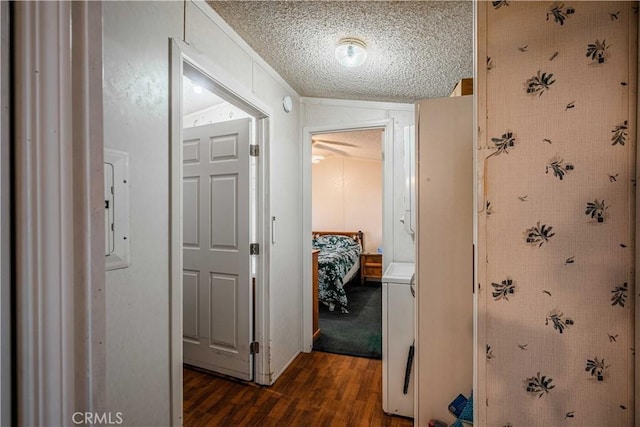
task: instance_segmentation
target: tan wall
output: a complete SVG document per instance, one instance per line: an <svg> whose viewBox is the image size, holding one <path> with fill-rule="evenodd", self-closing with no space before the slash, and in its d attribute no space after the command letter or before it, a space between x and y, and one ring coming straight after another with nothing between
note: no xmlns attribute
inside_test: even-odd
<svg viewBox="0 0 640 427"><path fill-rule="evenodd" d="M480 347L478 405L480 425L551 426L569 422L585 426L632 426L634 418L633 370L634 326L633 299L635 157L636 153L637 9L629 2L570 2L560 6L561 15L551 9L551 2L509 2L505 4L480 4L479 26L480 53L485 49L488 67L479 71L480 171L484 172L484 193L478 218L480 247L479 302ZM588 45L605 44L603 60L592 59ZM604 362L600 381L596 366L592 376L591 362Z"/></svg>
<svg viewBox="0 0 640 427"><path fill-rule="evenodd" d="M357 159L342 157L330 157L312 166L312 226L314 230L323 231L345 231L360 230L364 232L365 251L376 252L378 247L382 247L382 161Z"/></svg>

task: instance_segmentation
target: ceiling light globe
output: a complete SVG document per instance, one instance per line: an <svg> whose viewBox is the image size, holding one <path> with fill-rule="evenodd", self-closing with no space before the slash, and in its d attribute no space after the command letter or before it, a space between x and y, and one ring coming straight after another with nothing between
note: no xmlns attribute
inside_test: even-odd
<svg viewBox="0 0 640 427"><path fill-rule="evenodd" d="M367 57L366 45L363 41L356 39L349 38L347 39L342 39L336 48L335 53L336 58L341 65L348 68L352 68L360 66L366 61Z"/></svg>

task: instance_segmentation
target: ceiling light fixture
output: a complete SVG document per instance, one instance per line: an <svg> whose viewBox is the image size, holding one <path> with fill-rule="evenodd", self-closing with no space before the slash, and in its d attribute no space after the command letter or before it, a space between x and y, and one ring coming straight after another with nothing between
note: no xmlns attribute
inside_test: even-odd
<svg viewBox="0 0 640 427"><path fill-rule="evenodd" d="M198 94L202 94L203 93L203 89L202 87L198 85L194 85L193 88L194 93Z"/></svg>
<svg viewBox="0 0 640 427"><path fill-rule="evenodd" d="M336 58L342 66L350 68L357 67L363 64L367 57L366 44L361 40L354 38L345 38L340 40L336 48L335 53Z"/></svg>
<svg viewBox="0 0 640 427"><path fill-rule="evenodd" d="M312 162L313 164L317 164L321 162L320 161L325 159L325 157L320 155L316 155L312 156Z"/></svg>

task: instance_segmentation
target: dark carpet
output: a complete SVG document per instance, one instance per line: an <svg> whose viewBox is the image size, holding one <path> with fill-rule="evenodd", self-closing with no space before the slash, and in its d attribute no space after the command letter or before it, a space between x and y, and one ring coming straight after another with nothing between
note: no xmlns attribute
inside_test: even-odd
<svg viewBox="0 0 640 427"><path fill-rule="evenodd" d="M381 282L366 282L365 285L360 285L359 276L344 287L348 300L348 313L344 314L337 308L332 313L324 304L320 303L319 318L320 337L315 341L313 349L326 352L376 359L382 359L382 301Z"/></svg>

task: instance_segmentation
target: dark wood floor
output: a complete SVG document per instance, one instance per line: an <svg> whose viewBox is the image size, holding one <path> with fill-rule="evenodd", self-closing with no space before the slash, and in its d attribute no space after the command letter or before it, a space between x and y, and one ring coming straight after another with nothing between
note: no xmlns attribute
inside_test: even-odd
<svg viewBox="0 0 640 427"><path fill-rule="evenodd" d="M380 360L366 359L319 352L301 353L272 387L264 387L232 381L190 369L184 368L184 426L219 426L223 427L250 426L289 426L293 427L322 426L383 426L394 427L413 426L413 420L399 417L385 415L382 410L381 379L382 364Z"/></svg>

